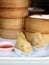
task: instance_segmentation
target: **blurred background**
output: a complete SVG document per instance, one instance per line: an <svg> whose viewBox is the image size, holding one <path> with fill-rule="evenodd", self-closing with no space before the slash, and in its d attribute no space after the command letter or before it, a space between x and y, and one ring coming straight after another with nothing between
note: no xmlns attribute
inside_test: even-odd
<svg viewBox="0 0 49 65"><path fill-rule="evenodd" d="M30 14L49 14L49 0L31 0L30 2L30 6L29 10Z"/></svg>

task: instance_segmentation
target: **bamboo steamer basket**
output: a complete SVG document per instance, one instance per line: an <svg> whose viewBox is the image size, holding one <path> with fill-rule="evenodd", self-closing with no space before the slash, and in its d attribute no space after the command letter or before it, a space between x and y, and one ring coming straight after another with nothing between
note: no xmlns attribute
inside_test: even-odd
<svg viewBox="0 0 49 65"><path fill-rule="evenodd" d="M16 39L17 38L17 34L19 31L19 33L23 31L22 29L12 30L2 29L1 27L1 38L10 39Z"/></svg>
<svg viewBox="0 0 49 65"><path fill-rule="evenodd" d="M0 9L0 18L23 18L27 16L28 14L28 8L24 8L20 9L22 8L12 9L2 9L4 8Z"/></svg>
<svg viewBox="0 0 49 65"><path fill-rule="evenodd" d="M45 33L49 33L49 19L47 19L35 18L27 17L29 18L26 18L25 28L27 31L34 32L38 32Z"/></svg>
<svg viewBox="0 0 49 65"><path fill-rule="evenodd" d="M1 0L0 3L1 1L1 6L0 7L9 8L18 8L29 7L29 4L30 0Z"/></svg>
<svg viewBox="0 0 49 65"><path fill-rule="evenodd" d="M23 32L25 33L26 39L30 42L32 42L33 37L32 39L32 37L33 33L28 31ZM49 34L42 34L43 37L48 44L49 42Z"/></svg>
<svg viewBox="0 0 49 65"><path fill-rule="evenodd" d="M20 19L1 19L1 28L4 29L14 30L21 29L24 27L24 18Z"/></svg>
<svg viewBox="0 0 49 65"><path fill-rule="evenodd" d="M24 33L26 37L26 38L30 43L32 40L32 34L34 34L25 30Z"/></svg>

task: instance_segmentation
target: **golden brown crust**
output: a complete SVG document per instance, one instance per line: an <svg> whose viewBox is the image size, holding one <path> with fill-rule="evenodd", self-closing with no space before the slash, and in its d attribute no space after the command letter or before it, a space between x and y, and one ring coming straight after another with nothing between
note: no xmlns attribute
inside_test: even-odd
<svg viewBox="0 0 49 65"><path fill-rule="evenodd" d="M49 34L43 34L44 39L48 42L46 43L49 43Z"/></svg>
<svg viewBox="0 0 49 65"><path fill-rule="evenodd" d="M46 41L40 32L36 32L32 34L32 44L34 47L41 48L46 48Z"/></svg>
<svg viewBox="0 0 49 65"><path fill-rule="evenodd" d="M33 32L29 32L25 30L24 32L27 39L27 40L31 42L32 40L32 38ZM45 33L47 34L43 33L42 35L47 42L48 44L49 42L49 33Z"/></svg>
<svg viewBox="0 0 49 65"><path fill-rule="evenodd" d="M40 32L31 33L31 32L24 31L26 32L24 32L27 40L32 43L32 45L39 48L43 48L47 46L46 45L48 39L46 39L46 35L45 37L43 33L42 35ZM47 38L48 38L49 37L47 37Z"/></svg>
<svg viewBox="0 0 49 65"><path fill-rule="evenodd" d="M32 50L32 46L31 45L26 39L23 33L18 33L17 40L15 45L15 49L16 48L20 50L25 53L30 53Z"/></svg>

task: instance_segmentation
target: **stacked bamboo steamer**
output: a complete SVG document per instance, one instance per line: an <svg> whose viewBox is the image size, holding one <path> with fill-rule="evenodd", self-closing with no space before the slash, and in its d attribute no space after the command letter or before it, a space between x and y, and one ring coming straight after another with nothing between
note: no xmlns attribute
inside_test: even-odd
<svg viewBox="0 0 49 65"><path fill-rule="evenodd" d="M15 39L17 35L16 33L19 32L23 31L23 25L24 19L1 19L1 37L6 38L13 39L11 38Z"/></svg>
<svg viewBox="0 0 49 65"><path fill-rule="evenodd" d="M49 42L49 15L45 16L47 15L33 15L31 16L27 18L26 17L25 28L25 33L27 40L31 42L32 38L32 34L35 32L39 32L42 33L43 36L46 41Z"/></svg>
<svg viewBox="0 0 49 65"><path fill-rule="evenodd" d="M0 26L1 34L2 39L3 38L12 39L16 39L17 37L17 32L22 32L23 31L24 23L24 17L28 16L28 10L29 4L29 0L7 0L9 1L5 0L1 0L1 4L0 8L1 6L0 11L0 16L1 20L0 18L1 22L1 28Z"/></svg>
<svg viewBox="0 0 49 65"><path fill-rule="evenodd" d="M5 0L1 0L1 6L0 7L3 9L0 9L0 14L1 18L22 18L28 15L28 10L29 4L29 0L7 0L9 1Z"/></svg>
<svg viewBox="0 0 49 65"><path fill-rule="evenodd" d="M4 8L2 7L9 8L17 8L28 7L29 5L29 0L2 0L0 1L1 5L0 7L1 7Z"/></svg>

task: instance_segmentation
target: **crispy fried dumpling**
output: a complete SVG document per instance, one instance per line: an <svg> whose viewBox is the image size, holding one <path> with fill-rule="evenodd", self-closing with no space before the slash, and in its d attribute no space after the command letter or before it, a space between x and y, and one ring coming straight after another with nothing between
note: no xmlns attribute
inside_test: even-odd
<svg viewBox="0 0 49 65"><path fill-rule="evenodd" d="M46 46L46 42L43 37L41 33L39 32L35 32L34 34L33 32L32 39L32 45L38 48L45 48Z"/></svg>
<svg viewBox="0 0 49 65"><path fill-rule="evenodd" d="M20 50L25 53L28 53L32 51L32 46L31 45L26 39L23 33L18 33L17 37L17 41L15 45L15 49L16 48Z"/></svg>

